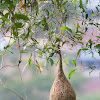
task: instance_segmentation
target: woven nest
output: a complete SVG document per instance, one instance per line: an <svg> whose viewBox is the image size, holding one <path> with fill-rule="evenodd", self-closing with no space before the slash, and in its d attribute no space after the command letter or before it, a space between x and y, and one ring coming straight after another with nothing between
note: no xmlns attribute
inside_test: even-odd
<svg viewBox="0 0 100 100"><path fill-rule="evenodd" d="M70 82L69 82L64 74L62 66L62 58L59 65L59 68L55 79L50 92L50 100L76 100L76 94L73 87Z"/></svg>

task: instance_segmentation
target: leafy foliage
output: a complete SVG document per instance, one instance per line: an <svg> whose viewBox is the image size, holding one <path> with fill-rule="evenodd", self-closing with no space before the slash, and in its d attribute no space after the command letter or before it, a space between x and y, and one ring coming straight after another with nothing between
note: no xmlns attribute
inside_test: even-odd
<svg viewBox="0 0 100 100"><path fill-rule="evenodd" d="M1 14L0 20L1 30L4 30L3 34L6 38L7 36L6 32L11 32L9 38L14 40L13 41L17 40L13 44L13 45L9 43L5 48L4 46L4 52L10 48L15 46L16 44L19 49L20 54L24 53L34 52L35 55L39 57L45 55L46 58L48 63L50 62L52 67L54 63L52 57L59 53L58 52L58 48L57 47L59 43L62 44L60 48L63 48L64 45L67 44L71 46L71 48L77 45L80 45L81 47L77 52L77 57L80 57L81 53L81 51L92 51L92 49L96 48L97 51L100 55L100 46L99 42L97 45L97 43L100 38L99 34L98 36L92 35L93 36L98 40L94 41L90 38L86 44L84 41L84 37L87 33L90 26L94 26L98 29L100 24L98 23L100 22L95 22L95 21L94 17L99 16L99 14L95 14L93 10L91 10L92 14L90 15L87 10L87 7L84 5L89 3L88 0L85 1L85 3L81 0L50 0L43 0L0 0L0 16ZM69 26L67 21L71 19L75 19L75 23L74 21L69 23L69 24L73 24L73 28ZM42 37L46 39L45 43L42 44L42 47L41 44L42 42L38 39ZM32 53L31 54L28 61L30 67L31 67L32 57ZM42 69L41 64L37 64L37 66L41 71ZM76 61L72 59L72 63L76 66ZM97 12L99 12L99 4L96 8ZM72 73L76 70L74 70L70 73L69 77L71 77ZM67 64L69 62L65 61L66 65Z"/></svg>

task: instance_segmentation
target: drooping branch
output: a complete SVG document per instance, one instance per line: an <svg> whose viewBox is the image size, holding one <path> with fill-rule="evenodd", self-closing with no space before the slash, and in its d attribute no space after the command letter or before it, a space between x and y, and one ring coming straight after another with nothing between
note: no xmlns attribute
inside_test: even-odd
<svg viewBox="0 0 100 100"><path fill-rule="evenodd" d="M21 96L9 88L5 86L1 79L0 78L0 82L3 87L7 89L13 93L22 100L24 100Z"/></svg>

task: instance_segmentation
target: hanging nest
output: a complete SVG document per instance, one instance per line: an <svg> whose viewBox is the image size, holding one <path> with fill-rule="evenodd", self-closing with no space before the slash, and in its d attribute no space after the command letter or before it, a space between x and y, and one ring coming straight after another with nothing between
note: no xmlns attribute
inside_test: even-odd
<svg viewBox="0 0 100 100"><path fill-rule="evenodd" d="M50 100L76 100L76 94L73 87L69 81L67 79L64 73L62 66L62 60L61 53L59 50L59 60L60 60L59 64L59 68L55 79L50 92Z"/></svg>

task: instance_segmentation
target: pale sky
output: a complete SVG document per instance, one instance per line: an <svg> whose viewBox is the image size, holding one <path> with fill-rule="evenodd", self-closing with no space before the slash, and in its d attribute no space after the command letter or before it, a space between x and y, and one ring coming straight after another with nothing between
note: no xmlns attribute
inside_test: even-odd
<svg viewBox="0 0 100 100"><path fill-rule="evenodd" d="M100 0L89 0L87 7L91 9L93 9L98 5L100 5Z"/></svg>

